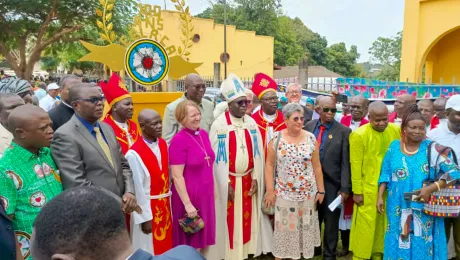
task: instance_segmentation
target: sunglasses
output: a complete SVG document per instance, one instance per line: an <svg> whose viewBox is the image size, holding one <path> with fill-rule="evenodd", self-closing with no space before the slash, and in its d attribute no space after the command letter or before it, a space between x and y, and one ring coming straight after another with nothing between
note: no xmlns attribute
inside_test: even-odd
<svg viewBox="0 0 460 260"><path fill-rule="evenodd" d="M76 101L85 101L89 102L93 104L95 104L99 102L102 102L106 99L102 96L98 97L93 97L84 99L84 98L77 99Z"/></svg>
<svg viewBox="0 0 460 260"><path fill-rule="evenodd" d="M239 101L236 103L240 106L246 106L251 103L251 101L245 100L240 100L242 101Z"/></svg>
<svg viewBox="0 0 460 260"><path fill-rule="evenodd" d="M299 122L299 119L302 123L305 119L305 117L294 117L293 120L295 122Z"/></svg>
<svg viewBox="0 0 460 260"><path fill-rule="evenodd" d="M328 113L331 112L332 113L336 113L337 111L337 109L335 108L324 108L322 109L324 113Z"/></svg>

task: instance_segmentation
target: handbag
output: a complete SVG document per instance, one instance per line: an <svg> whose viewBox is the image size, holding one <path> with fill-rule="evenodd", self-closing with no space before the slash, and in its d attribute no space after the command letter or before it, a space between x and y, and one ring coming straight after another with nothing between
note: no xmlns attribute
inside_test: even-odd
<svg viewBox="0 0 460 260"><path fill-rule="evenodd" d="M424 203L424 207L423 212L430 216L448 218L455 218L460 216L460 185L458 182L453 185L447 187L438 191L432 193L429 200ZM443 172L438 172L438 163L440 155L450 149L454 160L455 164L458 165L457 158L454 151L448 147L443 147L439 153L437 157L436 162L434 169L434 180L430 180L424 181L423 186L424 187L428 186L434 182L439 180ZM428 167L431 167L431 151L434 144L435 146L435 142L431 142L428 147Z"/></svg>
<svg viewBox="0 0 460 260"><path fill-rule="evenodd" d="M279 132L278 136L275 142L275 149L274 168L273 170L274 174L274 185L276 188L276 181L277 175L276 171L277 167L277 153L278 155L277 148L278 147L281 137L281 132ZM265 205L265 203L262 203L262 212L268 215L274 215L275 210L275 206L274 205L268 208ZM265 197L267 194L265 193L264 197L264 201L265 201Z"/></svg>
<svg viewBox="0 0 460 260"><path fill-rule="evenodd" d="M198 232L204 228L204 222L200 216L198 215L192 218L189 218L186 213L186 215L182 218L178 219L179 224L185 233L190 234L194 234Z"/></svg>

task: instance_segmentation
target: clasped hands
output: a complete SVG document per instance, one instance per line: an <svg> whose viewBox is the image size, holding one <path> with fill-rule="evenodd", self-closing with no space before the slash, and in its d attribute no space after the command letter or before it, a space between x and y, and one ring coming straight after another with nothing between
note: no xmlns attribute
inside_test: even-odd
<svg viewBox="0 0 460 260"><path fill-rule="evenodd" d="M141 214L142 214L142 210L140 206L137 203L135 195L129 192L128 192L124 194L122 198L122 209L124 213L129 214L130 214L135 211L136 213Z"/></svg>

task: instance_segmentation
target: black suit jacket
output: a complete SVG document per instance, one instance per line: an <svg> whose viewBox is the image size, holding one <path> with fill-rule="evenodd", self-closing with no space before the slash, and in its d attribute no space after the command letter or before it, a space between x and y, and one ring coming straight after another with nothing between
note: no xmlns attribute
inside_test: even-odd
<svg viewBox="0 0 460 260"><path fill-rule="evenodd" d="M324 179L325 182L331 183L340 188L341 192L351 193L351 180L349 152L349 136L352 130L333 120L332 126L328 132L328 138L326 138L323 149L323 155L321 161ZM306 130L314 134L315 127L318 121L318 118L307 123Z"/></svg>
<svg viewBox="0 0 460 260"><path fill-rule="evenodd" d="M0 203L0 259L4 260L12 259L16 259L16 245L13 225L12 221L9 219L1 202Z"/></svg>
<svg viewBox="0 0 460 260"><path fill-rule="evenodd" d="M53 130L55 131L70 120L74 114L74 110L61 102L59 105L52 109L48 112L51 120L53 123Z"/></svg>
<svg viewBox="0 0 460 260"><path fill-rule="evenodd" d="M307 123L311 121L313 116L313 110L305 106L302 106L304 110L304 124L303 129L306 130L307 130L306 127Z"/></svg>

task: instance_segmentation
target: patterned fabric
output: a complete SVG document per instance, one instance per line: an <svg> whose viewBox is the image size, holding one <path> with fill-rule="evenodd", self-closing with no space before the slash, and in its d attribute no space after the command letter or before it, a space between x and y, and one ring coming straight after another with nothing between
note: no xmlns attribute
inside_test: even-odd
<svg viewBox="0 0 460 260"><path fill-rule="evenodd" d="M295 202L284 200L278 197L275 204L275 222L273 240L273 255L278 258L283 258L300 259L302 253L304 258L308 259L314 257L314 248L321 245L321 241L318 217L318 213L315 209L314 198L307 199L301 202Z"/></svg>
<svg viewBox="0 0 460 260"><path fill-rule="evenodd" d="M110 149L107 143L104 139L99 128L100 127L94 127L94 130L96 134L96 139L102 149L113 167L114 167L114 165Z"/></svg>
<svg viewBox="0 0 460 260"><path fill-rule="evenodd" d="M13 142L9 148L5 151L4 155L0 161L0 198L5 206L7 214L14 214L14 228L17 239L20 245L22 255L26 259L33 259L29 252L30 246L29 241L32 233L33 223L41 209L48 201L59 194L62 190L59 174L56 166L51 156L50 148L43 148L39 153L38 157Z"/></svg>
<svg viewBox="0 0 460 260"><path fill-rule="evenodd" d="M315 175L314 175L312 163L312 155L315 149L316 143L314 135L310 133L306 133L305 139L300 144L292 144L286 141L282 136L278 146L274 148L277 153L277 178L276 182L275 193L277 196L290 201L301 201L315 196L317 191ZM276 132L273 141L278 137L279 132Z"/></svg>
<svg viewBox="0 0 460 260"><path fill-rule="evenodd" d="M384 259L418 259L422 260L426 259L441 260L447 259L447 245L444 227L444 219L430 216L422 212L424 204L417 202L406 202L404 199L404 193L414 191L422 188L424 181L433 177L434 173L433 167L429 167L427 160L427 149L430 141L425 140L421 143L418 153L412 156L408 156L401 152L399 139L391 144L385 156L380 176L379 183L387 183L388 191L388 196L386 204L386 210L388 222L385 238L384 255ZM460 172L450 159L446 158L445 160L440 160L437 166L444 172L448 173L442 177L449 180L460 178Z"/></svg>

